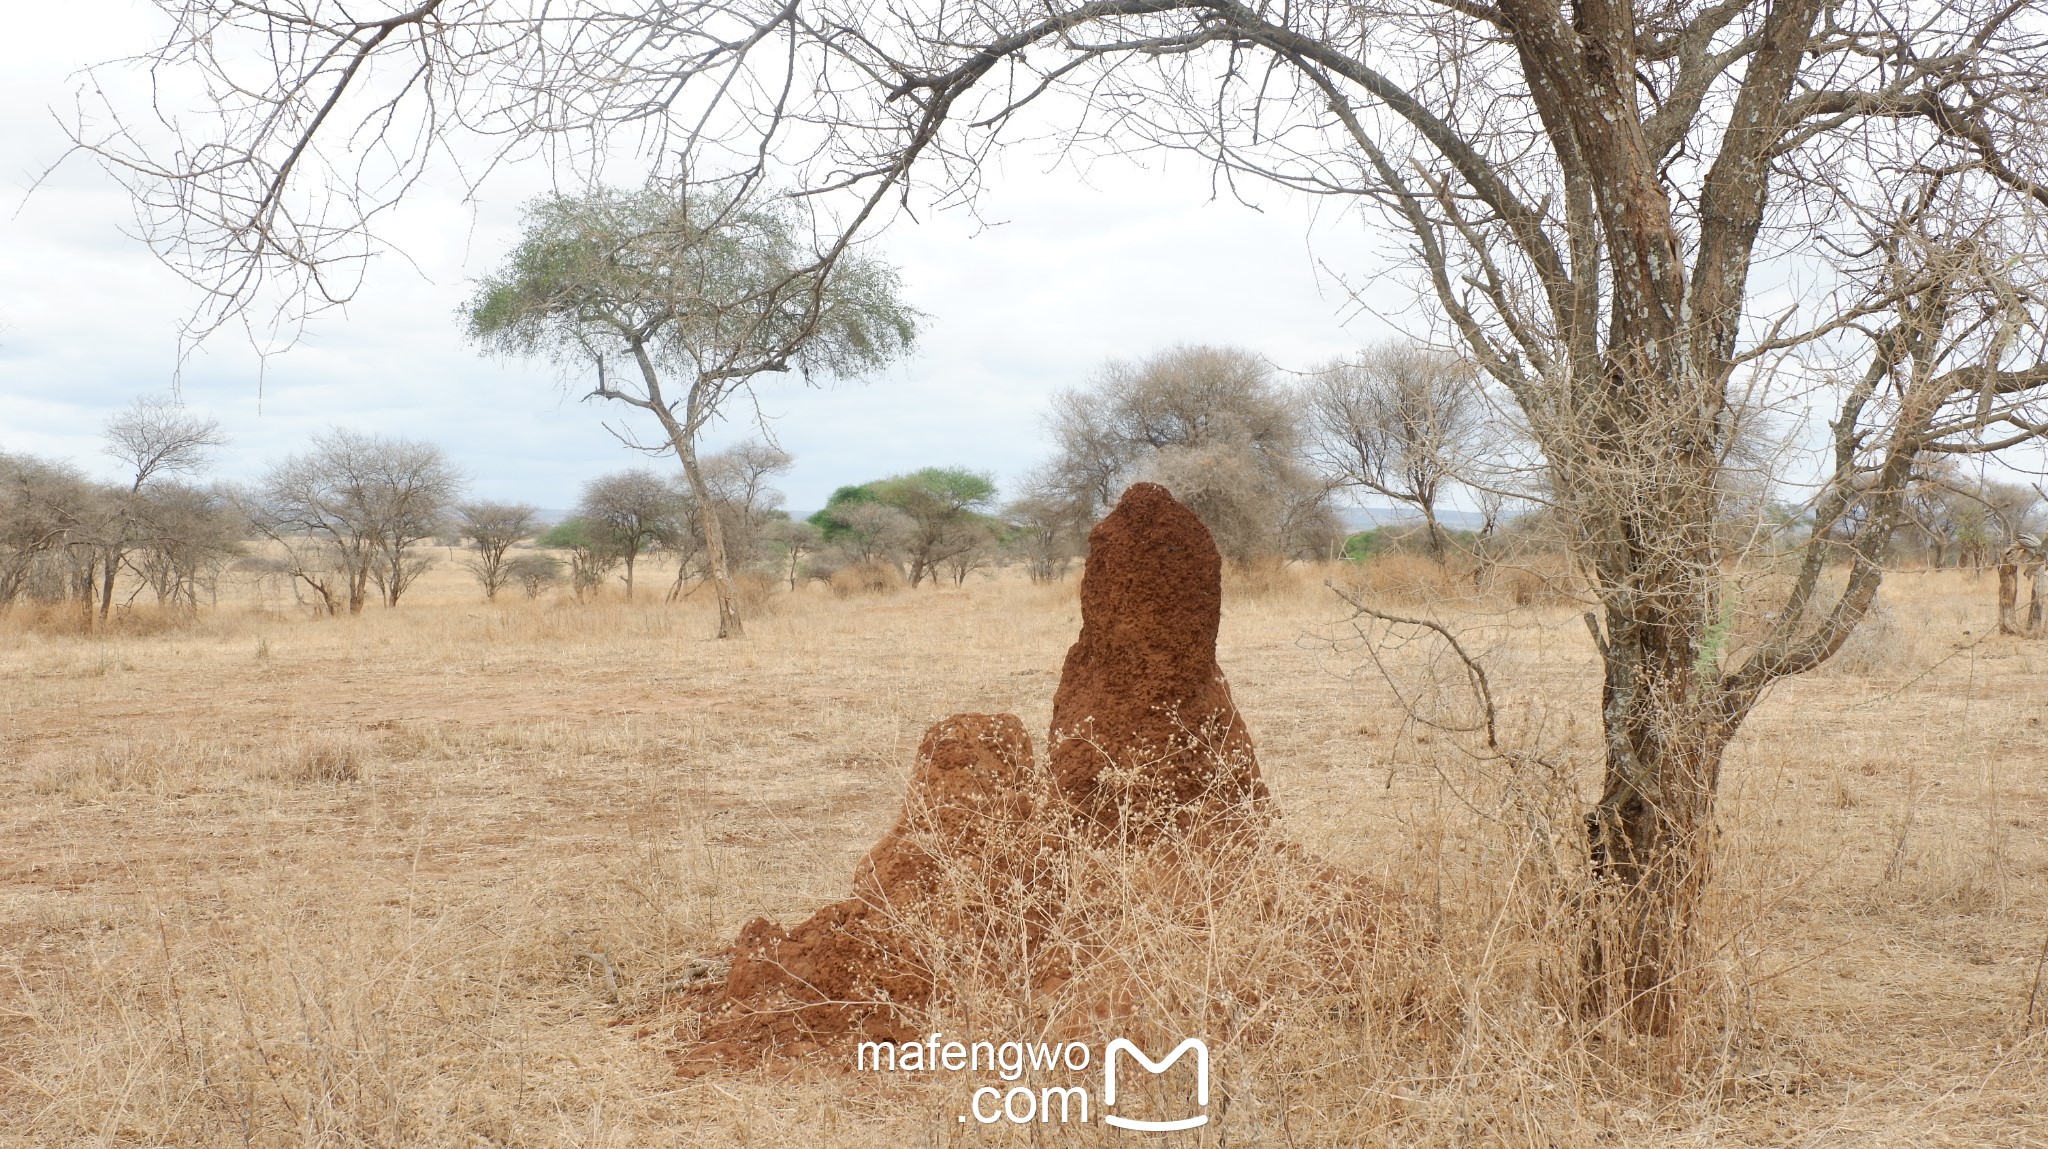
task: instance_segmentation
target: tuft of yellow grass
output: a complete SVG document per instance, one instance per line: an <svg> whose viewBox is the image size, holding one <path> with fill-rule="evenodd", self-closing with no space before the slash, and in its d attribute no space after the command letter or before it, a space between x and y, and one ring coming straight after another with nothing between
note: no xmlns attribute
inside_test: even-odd
<svg viewBox="0 0 2048 1149"><path fill-rule="evenodd" d="M198 1145L1107 1144L1131 1138L1096 1126L963 1127L956 1079L878 1082L852 1073L676 1079L670 991L756 912L790 921L846 891L855 859L894 819L917 736L945 713L1011 710L1042 732L1062 655L1079 626L1074 587L1003 578L841 601L820 585L775 594L742 643L716 643L706 596L482 601L464 575L444 565L395 610L316 620L278 586L231 586L218 609L95 631L19 614L0 621L0 859L0 1145ZM1714 899L1690 1029L1648 1044L1575 1012L1577 817L1599 776L1598 675L1577 607L1538 594L1367 566L1269 571L1228 590L1220 653L1291 837L1408 898L1436 943L1402 958L1416 1011L1360 1007L1370 994L1298 992L1233 1031L1214 977L1289 962L1294 942L1227 898L1209 924L1154 920L1142 898L1126 899L1133 991L1162 1025L1211 1025L1228 1106L1189 1145L2027 1144L2048 1141L2048 986L2041 985L2048 897L2048 790L2042 773L2048 644L1995 636L1994 582L1961 571L1895 576L1884 594L1896 636L1862 665L1782 684L1745 729L1727 763ZM1440 651L1349 627L1326 576L1436 614L1488 660L1510 757L1478 756ZM946 1027L1023 1027L1016 1001L994 994Z"/></svg>

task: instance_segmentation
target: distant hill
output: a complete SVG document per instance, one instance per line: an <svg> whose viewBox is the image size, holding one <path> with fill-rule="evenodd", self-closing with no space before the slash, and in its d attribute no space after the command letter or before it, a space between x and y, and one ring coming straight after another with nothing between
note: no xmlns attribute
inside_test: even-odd
<svg viewBox="0 0 2048 1149"><path fill-rule="evenodd" d="M1336 512L1348 531L1355 532L1390 526L1416 525L1422 523L1422 516L1411 507L1381 507L1341 508ZM1440 509L1437 513L1438 521L1448 529L1478 531L1483 525L1484 519L1479 513L1450 509Z"/></svg>

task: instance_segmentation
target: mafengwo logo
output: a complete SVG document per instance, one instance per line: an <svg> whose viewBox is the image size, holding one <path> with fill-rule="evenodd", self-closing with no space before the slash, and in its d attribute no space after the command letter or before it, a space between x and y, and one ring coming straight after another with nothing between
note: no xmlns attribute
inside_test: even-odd
<svg viewBox="0 0 2048 1149"><path fill-rule="evenodd" d="M1168 1132L1192 1129L1208 1123L1209 1053L1205 1040L1187 1037L1157 1060L1128 1038L1115 1038L1104 1046L1099 1059L1085 1043L966 1042L945 1040L942 1033L934 1033L922 1042L862 1042L856 1049L856 1069L891 1072L956 1072L993 1074L1007 1086L983 1084L972 1091L967 1113L957 1114L957 1121L984 1124L1090 1123L1094 1119L1117 1129L1139 1132ZM1193 1089L1179 1116L1142 1118L1112 1112L1118 1107L1120 1078L1128 1094L1132 1065L1153 1076L1162 1076L1192 1053ZM1085 1084L1026 1085L1018 1082L1029 1070L1037 1081L1048 1075L1080 1075L1098 1063L1103 1068L1099 1113L1092 1105L1092 1095Z"/></svg>
<svg viewBox="0 0 2048 1149"><path fill-rule="evenodd" d="M1104 1122L1119 1128L1143 1131L1174 1131L1194 1128L1205 1124L1208 1119L1205 1110L1208 1103L1208 1052L1205 1041L1195 1038L1186 1038L1161 1060L1155 1062L1128 1039L1118 1038L1108 1043L1104 1052L1104 1078L1103 1101L1105 1110L1115 1107L1117 1099L1117 1070L1119 1053L1126 1053L1152 1074L1162 1074L1190 1050L1195 1054L1196 1076L1195 1104L1199 1112L1187 1117L1171 1120L1143 1120L1105 1113Z"/></svg>

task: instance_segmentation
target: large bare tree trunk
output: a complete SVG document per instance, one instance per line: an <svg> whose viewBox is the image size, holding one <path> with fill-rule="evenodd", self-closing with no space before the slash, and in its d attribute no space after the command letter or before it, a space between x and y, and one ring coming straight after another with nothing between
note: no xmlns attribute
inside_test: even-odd
<svg viewBox="0 0 2048 1149"><path fill-rule="evenodd" d="M1665 441L1585 451L1575 471L1587 535L1595 541L1589 556L1605 606L1603 721L1605 769L1601 797L1587 819L1597 918L1585 956L1590 1006L1597 1014L1617 1014L1639 1031L1669 1032L1679 1018L1702 890L1706 884L1719 765L1734 725L1726 719L1715 678L1719 570L1711 533L1717 496L1712 452L1699 448L1684 416L1667 416Z"/></svg>
<svg viewBox="0 0 2048 1149"><path fill-rule="evenodd" d="M358 555L351 560L347 575L347 602L349 614L353 616L361 614L366 606L369 580L368 561L364 556Z"/></svg>
<svg viewBox="0 0 2048 1149"><path fill-rule="evenodd" d="M1446 542L1443 530L1434 511L1433 502L1425 501L1420 505L1425 518L1427 546L1432 560L1440 565L1446 561Z"/></svg>
<svg viewBox="0 0 2048 1149"><path fill-rule="evenodd" d="M1592 1009L1601 1014L1617 1013L1639 1031L1668 1033L1679 1020L1698 913L1709 870L1715 792L1728 736L1724 726L1700 701L1696 667L1702 619L1682 610L1652 610L1647 618L1625 619L1610 608L1603 694L1606 761L1602 795L1587 819L1598 915L1585 957Z"/></svg>

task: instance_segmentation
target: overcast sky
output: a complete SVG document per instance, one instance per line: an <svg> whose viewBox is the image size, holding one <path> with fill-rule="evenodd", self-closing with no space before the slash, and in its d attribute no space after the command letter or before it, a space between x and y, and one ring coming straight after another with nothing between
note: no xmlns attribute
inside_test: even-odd
<svg viewBox="0 0 2048 1149"><path fill-rule="evenodd" d="M968 465L1011 485L1049 452L1040 419L1051 392L1080 383L1107 357L1136 358L1181 341L1239 345L1262 353L1283 369L1303 369L1390 333L1384 321L1359 312L1331 272L1355 278L1373 273L1382 245L1353 218L1275 195L1258 210L1211 196L1205 172L1100 162L1083 177L1025 152L1011 152L981 209L992 228L955 213L889 229L872 250L901 267L910 302L929 316L919 350L907 363L862 383L815 390L776 380L761 387L762 409L797 464L781 484L794 511L817 508L832 488L928 465ZM320 318L301 344L264 362L238 334L219 336L186 364L180 381L185 402L218 418L233 437L220 473L245 480L328 424L434 440L468 472L476 495L565 507L585 479L645 460L624 450L602 426L622 413L579 401L549 366L485 359L464 341L454 314L476 277L496 264L516 235L519 205L542 181L530 170L485 188L485 201L466 204L453 190L428 188L388 225L409 259L380 258L349 311ZM111 473L97 441L105 417L138 395L168 391L176 375L177 325L196 297L134 238L127 194L86 158L72 158L31 195L28 186L67 146L50 109L69 106L81 66L146 45L153 18L141 4L91 0L15 13L0 54L0 450L68 459L94 473ZM749 411L716 434L720 442L754 433Z"/></svg>

